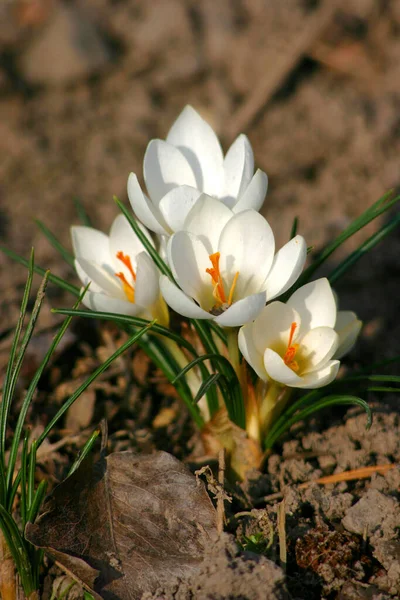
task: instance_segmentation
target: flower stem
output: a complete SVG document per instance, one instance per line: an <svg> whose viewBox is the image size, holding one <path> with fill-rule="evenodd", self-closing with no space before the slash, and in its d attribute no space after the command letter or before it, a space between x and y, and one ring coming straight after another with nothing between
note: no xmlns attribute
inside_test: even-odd
<svg viewBox="0 0 400 600"><path fill-rule="evenodd" d="M238 328L226 328L227 344L229 356L230 361L235 371L241 385L244 396L246 398L246 391L244 383L244 375L242 365L240 361L240 356L238 344Z"/></svg>
<svg viewBox="0 0 400 600"><path fill-rule="evenodd" d="M259 418L261 434L263 439L271 426L282 411L290 397L292 389L278 384L275 382L271 381L269 385L266 393L261 402L259 410Z"/></svg>

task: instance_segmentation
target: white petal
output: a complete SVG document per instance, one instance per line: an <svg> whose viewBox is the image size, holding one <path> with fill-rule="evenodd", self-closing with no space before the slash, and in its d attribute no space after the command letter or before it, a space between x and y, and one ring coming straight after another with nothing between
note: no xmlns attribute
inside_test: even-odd
<svg viewBox="0 0 400 600"><path fill-rule="evenodd" d="M164 234L169 233L167 224L165 222L159 210L150 200L146 198L141 189L135 173L130 173L128 180L127 189L129 200L132 208L138 219L147 227L152 231L159 234Z"/></svg>
<svg viewBox="0 0 400 600"><path fill-rule="evenodd" d="M176 233L170 238L167 249L169 263L175 279L184 292L190 297L195 299L206 311L210 310L215 303L212 295L213 289L211 277L205 270L211 266L208 252L200 239L184 230Z"/></svg>
<svg viewBox="0 0 400 600"><path fill-rule="evenodd" d="M222 230L227 223L233 216L233 212L220 201L205 194L203 194L198 200L188 214L183 225L183 229L194 234L201 239L206 247L209 255L217 251L218 245Z"/></svg>
<svg viewBox="0 0 400 600"><path fill-rule="evenodd" d="M242 195L248 186L253 176L254 170L254 158L252 148L247 136L241 133L229 149L224 160L224 175L225 179L224 196L224 201L229 205L233 206L238 198ZM230 197L231 203L228 201Z"/></svg>
<svg viewBox="0 0 400 600"><path fill-rule="evenodd" d="M236 213L240 212L244 210L251 209L258 211L260 210L264 202L268 186L268 178L265 172L258 169L254 175L250 183L236 203L231 209Z"/></svg>
<svg viewBox="0 0 400 600"><path fill-rule="evenodd" d="M264 286L267 293L267 300L269 301L282 294L286 291L293 285L300 275L303 269L307 256L307 246L303 237L298 235L291 240L280 249L276 254L270 271Z"/></svg>
<svg viewBox="0 0 400 600"><path fill-rule="evenodd" d="M168 277L162 275L160 279L160 287L162 295L169 306L177 313L189 318L204 319L211 319L212 315L202 309L190 298L181 290L176 285L172 283Z"/></svg>
<svg viewBox="0 0 400 600"><path fill-rule="evenodd" d="M235 292L234 299L238 299L261 291L272 264L275 248L274 236L271 228L266 220L257 212L249 210L234 215L226 225L222 231L219 244L221 274L229 290L235 275L239 271Z"/></svg>
<svg viewBox="0 0 400 600"><path fill-rule="evenodd" d="M268 376L265 370L263 359L263 353L258 352L254 344L252 330L253 332L253 324L249 324L242 327L241 328L238 335L238 344L241 352L245 359L261 379L265 381L268 380Z"/></svg>
<svg viewBox="0 0 400 600"><path fill-rule="evenodd" d="M186 106L172 126L166 139L168 143L178 147L189 163L196 178L196 184L188 183L206 193L218 196L222 193L223 179L223 153L218 139L210 125L190 106Z"/></svg>
<svg viewBox="0 0 400 600"><path fill-rule="evenodd" d="M87 276L88 280L93 282L98 287L96 288L102 290L108 294L117 298L124 299L125 295L118 279L115 275L112 267L103 267L92 261L88 261L82 258L80 258L75 260L80 268Z"/></svg>
<svg viewBox="0 0 400 600"><path fill-rule="evenodd" d="M336 319L336 306L335 301L330 284L326 278L322 278L305 285L296 290L287 303L287 304L295 309L299 314L301 318L301 328L300 333L302 335L309 330L321 326L334 327Z"/></svg>
<svg viewBox="0 0 400 600"><path fill-rule="evenodd" d="M292 323L296 323L297 327L294 331L292 338L292 342L296 341L300 327L300 318L297 312L286 304L276 301L263 308L253 325L253 336L254 344L259 353L263 354L267 347L271 348L275 351L284 354L287 348L289 341Z"/></svg>
<svg viewBox="0 0 400 600"><path fill-rule="evenodd" d="M117 253L121 251L130 258L134 270L136 267L136 259L137 255L145 250L144 246L135 233L124 215L120 214L115 218L110 231L109 243L112 265L116 272L122 271L129 281L131 280L131 274L127 267L117 257ZM139 223L137 223L153 247L154 243L145 227Z"/></svg>
<svg viewBox="0 0 400 600"><path fill-rule="evenodd" d="M183 229L183 224L187 215L201 195L201 192L195 188L184 185L173 189L164 196L159 203L159 209L171 231L176 232Z"/></svg>
<svg viewBox="0 0 400 600"><path fill-rule="evenodd" d="M171 189L180 185L188 185L192 187L197 187L196 180L191 167L182 152L174 146L161 140L152 140L147 147L144 159L144 177L147 189L150 197L157 206L164 195L168 193Z"/></svg>
<svg viewBox="0 0 400 600"><path fill-rule="evenodd" d="M90 227L80 226L73 226L71 229L72 242L74 254L78 258L82 257L87 260L94 261L101 265L104 264L109 264L110 260L109 245L109 237L103 232Z"/></svg>
<svg viewBox="0 0 400 600"><path fill-rule="evenodd" d="M256 318L265 304L265 292L251 295L234 303L225 311L220 315L215 318L215 322L222 326L231 327L236 327L248 323Z"/></svg>
<svg viewBox="0 0 400 600"><path fill-rule="evenodd" d="M307 332L300 342L300 352L302 368L302 376L311 371L317 370L324 366L333 356L338 346L339 338L337 334L332 328L326 327L318 327Z"/></svg>
<svg viewBox="0 0 400 600"><path fill-rule="evenodd" d="M322 387L327 385L332 382L335 378L338 372L340 365L340 361L336 360L332 360L326 365L322 368L311 372L301 377L301 383L293 387L309 389L314 389Z"/></svg>
<svg viewBox="0 0 400 600"><path fill-rule="evenodd" d="M270 378L279 383L292 387L298 387L302 382L302 378L298 376L295 372L286 365L280 355L269 348L266 348L264 355L264 365L267 373Z"/></svg>
<svg viewBox="0 0 400 600"><path fill-rule="evenodd" d="M351 350L355 343L362 327L362 323L354 312L348 311L338 311L335 327L335 331L339 334L339 345L335 354L335 358L339 359Z"/></svg>
<svg viewBox="0 0 400 600"><path fill-rule="evenodd" d="M159 274L158 270L150 256L145 252L141 252L137 258L137 266L135 292L135 302L141 306L148 307L156 301L159 295Z"/></svg>
<svg viewBox="0 0 400 600"><path fill-rule="evenodd" d="M90 288L92 292L102 292L103 288L91 280L91 279L84 270L81 266L78 261L78 259L75 259L74 264L77 274L83 285L85 288L90 282Z"/></svg>
<svg viewBox="0 0 400 600"><path fill-rule="evenodd" d="M94 293L88 290L83 299L83 304L92 310L126 315L135 316L139 315L144 310L139 305L100 293Z"/></svg>

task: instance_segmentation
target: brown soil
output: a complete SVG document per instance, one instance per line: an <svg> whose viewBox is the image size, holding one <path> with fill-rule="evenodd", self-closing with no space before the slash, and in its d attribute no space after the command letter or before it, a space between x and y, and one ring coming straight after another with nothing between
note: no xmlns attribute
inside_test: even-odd
<svg viewBox="0 0 400 600"><path fill-rule="evenodd" d="M0 4L0 237L3 244L26 256L34 245L37 263L74 282L74 275L55 253L32 222L35 217L43 221L69 247L69 225L77 221L73 198L79 195L98 227L107 230L116 211L112 195L126 199L126 179L130 170L141 174L143 153L150 138L163 137L183 106L191 102L213 125L227 146L242 129L253 143L257 164L269 174L270 186L264 209L280 245L288 239L294 215L300 218L299 232L318 250L383 193L400 185L400 12L397 0L287 0L283 2L190 0L112 1L9 0ZM371 431L365 432L365 417L352 410L326 413L298 428L268 460L267 474L257 474L247 488L228 490L234 499L227 509L229 533L207 557L198 578L154 596L162 599L295 598L379 599L400 597L399 472L397 468L365 480L299 489L302 482L364 466L400 462L400 432L398 398L385 397L385 402L375 402L375 420ZM121 359L68 416L65 426L70 435L61 449L56 443L67 432L56 433L42 452L41 469L54 483L60 480L89 429L104 416L109 420L111 449L166 450L183 459L189 454L193 430L171 387L151 368L139 351L132 358ZM361 261L338 285L342 308L354 309L366 323L361 339L350 360L355 364L379 361L399 352L398 295L400 240L398 232ZM111 327L82 322L72 329L37 397L30 418L38 431L79 381L115 348L118 333ZM26 272L0 254L2 313L0 328L0 368L3 372L10 341L10 327L16 320ZM45 308L21 383L21 392L53 335L55 318ZM287 565L280 564L276 514L283 497L285 501ZM373 224L333 257L336 262L379 227ZM71 305L71 298L51 287L47 306ZM266 548L271 526L275 530L270 548ZM53 575L44 584L50 595ZM246 549L239 555L234 538Z"/></svg>

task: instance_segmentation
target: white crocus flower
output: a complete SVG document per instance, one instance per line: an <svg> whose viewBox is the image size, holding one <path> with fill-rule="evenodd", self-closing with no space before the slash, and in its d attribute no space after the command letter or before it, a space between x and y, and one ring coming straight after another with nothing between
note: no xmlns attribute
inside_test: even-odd
<svg viewBox="0 0 400 600"><path fill-rule="evenodd" d="M337 319L337 311L334 296L328 280L324 278L305 285L298 289L290 298L286 304L274 302L265 307L254 322L241 328L239 335L239 347L243 355L263 381L271 380L286 386L313 389L329 384L336 376L341 362L333 359L342 341L339 334L335 330Z"/></svg>
<svg viewBox="0 0 400 600"><path fill-rule="evenodd" d="M258 314L267 301L286 291L298 279L306 259L306 245L302 236L296 236L275 255L275 243L273 233L267 221L257 211L249 210L234 214L228 207L211 197L203 195L189 213L183 224L184 230L177 232L170 238L167 248L168 260L178 287L168 277L162 276L160 281L161 291L168 305L178 313L190 318L203 319L212 319L222 326L235 327L253 320Z"/></svg>
<svg viewBox="0 0 400 600"><path fill-rule="evenodd" d="M163 324L168 323L168 313L159 289L159 273L151 258L133 231L128 221L123 215L119 215L113 222L109 236L94 228L82 226L72 226L71 231L76 271L84 286L90 282L90 286L83 299L83 303L92 310L110 312L127 315L138 316L151 319L156 318ZM147 231L142 227L145 234L151 239Z"/></svg>
<svg viewBox="0 0 400 600"><path fill-rule="evenodd" d="M243 134L238 136L224 157L220 142L210 125L190 106L186 106L171 128L165 141L160 139L152 140L147 147L144 159L144 178L149 197L144 196L135 174L131 173L128 180L128 196L133 209L138 218L151 230L159 234L168 236L181 229L182 222L201 194L205 193L218 199L235 213L248 209L259 210L264 202L268 183L267 175L259 169L254 175L254 161L253 152L248 138Z"/></svg>
<svg viewBox="0 0 400 600"><path fill-rule="evenodd" d="M356 314L351 311L338 311L335 326L335 330L339 337L339 345L334 356L334 358L340 359L352 349L356 341L362 327L362 321L358 319Z"/></svg>

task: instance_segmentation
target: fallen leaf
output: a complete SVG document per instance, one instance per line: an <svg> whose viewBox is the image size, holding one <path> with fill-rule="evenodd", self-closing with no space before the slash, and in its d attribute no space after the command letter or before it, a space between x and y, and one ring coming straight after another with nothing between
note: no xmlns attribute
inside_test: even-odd
<svg viewBox="0 0 400 600"><path fill-rule="evenodd" d="M216 522L215 511L205 489L182 463L168 453L160 452L150 455L137 455L131 452L113 453L93 465L89 459L70 477L58 486L46 501L41 514L34 524L27 524L26 537L31 543L42 548L85 585L97 598L129 600L139 599L144 592L153 592L159 587L173 584L177 579L184 580L197 571L202 561L206 546L216 537Z"/></svg>

